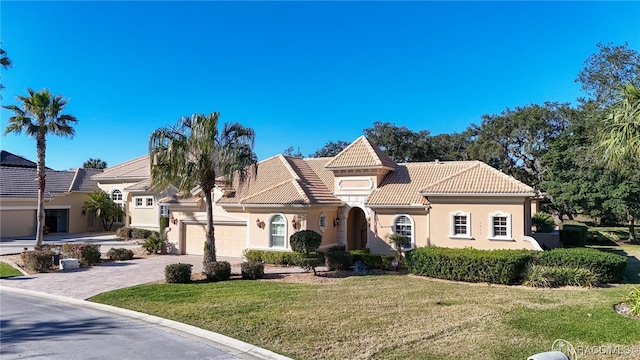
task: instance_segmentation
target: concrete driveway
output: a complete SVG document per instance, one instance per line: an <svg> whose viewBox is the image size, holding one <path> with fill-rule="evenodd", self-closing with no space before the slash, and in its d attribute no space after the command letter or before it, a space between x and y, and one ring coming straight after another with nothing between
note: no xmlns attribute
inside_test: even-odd
<svg viewBox="0 0 640 360"><path fill-rule="evenodd" d="M202 255L164 255L138 259L101 264L96 266L84 267L77 270L69 270L15 277L0 280L0 285L28 290L36 291L79 299L87 299L100 293L126 287L163 280L165 266L174 263L188 263L194 265L193 272L198 272L202 270ZM241 263L243 258L218 257L218 261L229 261L232 265Z"/></svg>
<svg viewBox="0 0 640 360"><path fill-rule="evenodd" d="M78 234L59 233L55 234L49 234L44 236L44 244L76 243L80 242L85 243L99 244L101 247L101 252L107 252L110 248L115 247L132 248L140 245L125 242L121 240L112 233L92 233ZM24 249L33 250L36 242L34 236L24 236L26 237L0 238L0 255L15 254L21 253Z"/></svg>

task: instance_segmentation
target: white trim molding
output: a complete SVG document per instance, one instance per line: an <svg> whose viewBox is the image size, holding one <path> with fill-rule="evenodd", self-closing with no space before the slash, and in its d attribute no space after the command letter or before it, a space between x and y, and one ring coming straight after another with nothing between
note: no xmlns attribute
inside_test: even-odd
<svg viewBox="0 0 640 360"><path fill-rule="evenodd" d="M461 210L454 211L456 212L451 212L449 217L450 221L450 225L449 238L454 239L462 239L471 240L473 239L471 231L471 213L465 212ZM466 226L466 234L456 234L456 229L455 231L456 226L455 219L457 217L465 217L466 219L465 228Z"/></svg>
<svg viewBox="0 0 640 360"><path fill-rule="evenodd" d="M407 251L415 248L415 233L416 231L415 226L415 222L412 216L408 214L396 214L393 219L392 222L392 230L395 234L396 232L396 226L398 219L402 217L406 217L409 220L411 228L411 236L409 237L410 243L410 244L407 248L406 246L401 248L403 251Z"/></svg>
<svg viewBox="0 0 640 360"><path fill-rule="evenodd" d="M508 241L515 241L512 237L512 227L511 214L498 211L499 212L490 213L488 221L489 233L488 240ZM505 218L505 224L499 224L500 227L506 227L505 235L496 235L496 227L493 221L497 218Z"/></svg>

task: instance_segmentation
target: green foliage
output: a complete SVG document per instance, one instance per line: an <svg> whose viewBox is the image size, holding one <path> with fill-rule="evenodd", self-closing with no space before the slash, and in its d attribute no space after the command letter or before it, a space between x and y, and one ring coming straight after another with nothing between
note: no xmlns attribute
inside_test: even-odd
<svg viewBox="0 0 640 360"><path fill-rule="evenodd" d="M335 245L327 249L326 250L325 252L342 251L346 251L346 249L345 245Z"/></svg>
<svg viewBox="0 0 640 360"><path fill-rule="evenodd" d="M353 255L351 253L344 251L335 251L326 253L325 258L325 264L329 270L346 270L353 267L354 259Z"/></svg>
<svg viewBox="0 0 640 360"><path fill-rule="evenodd" d="M230 279L231 273L231 264L227 261L213 261L215 262L206 263L204 266L204 272L208 280L213 281L225 281Z"/></svg>
<svg viewBox="0 0 640 360"><path fill-rule="evenodd" d="M166 254L167 248L167 241L156 234L152 233L146 240L142 247L147 253L152 254Z"/></svg>
<svg viewBox="0 0 640 360"><path fill-rule="evenodd" d="M565 224L560 232L560 241L563 247L583 247L586 245L587 237L587 232L588 228L584 225L578 224Z"/></svg>
<svg viewBox="0 0 640 360"><path fill-rule="evenodd" d="M20 271L7 263L3 262L0 262L0 279L5 278L7 278L17 276L21 276L22 274Z"/></svg>
<svg viewBox="0 0 640 360"><path fill-rule="evenodd" d="M392 261L396 260L396 256L392 255L387 255L364 253L357 253L354 251L350 252L354 255L354 261L360 260L371 269L377 269L391 271L395 270L392 265ZM406 267L405 261L403 257L398 258L398 267L395 269L401 269Z"/></svg>
<svg viewBox="0 0 640 360"><path fill-rule="evenodd" d="M582 268L577 268L562 266L550 266L532 265L528 267L523 284L524 286L539 287L545 287L549 288L565 286L573 286L592 287L598 283L598 276L588 269Z"/></svg>
<svg viewBox="0 0 640 360"><path fill-rule="evenodd" d="M459 249L432 247L424 247L406 252L407 267L413 274L452 280L475 282L482 282L502 284L518 284L522 282L526 267L533 257L534 252L523 250L480 250L468 248Z"/></svg>
<svg viewBox="0 0 640 360"><path fill-rule="evenodd" d="M118 228L116 231L116 236L123 239L127 240L132 238L132 228L124 226L125 227Z"/></svg>
<svg viewBox="0 0 640 360"><path fill-rule="evenodd" d="M640 316L640 288L636 287L637 288L633 288L629 294L625 296L624 301L624 302L628 304L632 313L637 316Z"/></svg>
<svg viewBox="0 0 640 360"><path fill-rule="evenodd" d="M83 214L90 216L94 215L100 219L105 231L109 231L116 220L124 215L123 209L114 202L109 194L101 190L90 193L88 198L85 202L82 208Z"/></svg>
<svg viewBox="0 0 640 360"><path fill-rule="evenodd" d="M100 248L100 244L78 243L68 243L61 245L61 252L63 258L75 258L79 260L79 265L82 266L94 265L99 263L101 257Z"/></svg>
<svg viewBox="0 0 640 360"><path fill-rule="evenodd" d="M118 260L118 261L129 260L133 259L134 254L132 250L123 248L112 248L108 250L107 255L110 259L115 261Z"/></svg>
<svg viewBox="0 0 640 360"><path fill-rule="evenodd" d="M185 284L191 282L191 273L192 265L190 264L176 263L178 264L171 264L166 266L164 271L165 275L165 279L167 283L178 283Z"/></svg>
<svg viewBox="0 0 640 360"><path fill-rule="evenodd" d="M300 253L280 251L260 250L244 250L243 255L248 261L257 262L261 262L266 264L285 265L295 265L296 259L303 257Z"/></svg>
<svg viewBox="0 0 640 360"><path fill-rule="evenodd" d="M532 224L536 226L537 232L544 233L549 233L553 231L555 227L555 223L553 217L547 213L541 212L537 212L532 218Z"/></svg>
<svg viewBox="0 0 640 360"><path fill-rule="evenodd" d="M316 275L317 275L315 267L316 268L319 264L319 262L317 257L302 257L295 260L295 265L300 267L306 271L313 271L315 276Z"/></svg>
<svg viewBox="0 0 640 360"><path fill-rule="evenodd" d="M260 262L254 262L250 261L248 262L243 262L241 265L241 269L242 279L251 280L262 279L264 276L264 264Z"/></svg>
<svg viewBox="0 0 640 360"><path fill-rule="evenodd" d="M107 163L104 161L100 159L95 159L91 158L85 162L82 167L85 168L101 169L105 169L107 167Z"/></svg>
<svg viewBox="0 0 640 360"><path fill-rule="evenodd" d="M535 260L535 264L546 266L559 266L588 269L598 276L598 282L602 283L619 282L622 278L625 271L627 260L625 256L618 255L590 248L557 248L552 250L538 253Z"/></svg>
<svg viewBox="0 0 640 360"><path fill-rule="evenodd" d="M149 238L152 234L153 232L150 230L139 228L132 228L131 231L131 238L136 239L145 239Z"/></svg>
<svg viewBox="0 0 640 360"><path fill-rule="evenodd" d="M162 234L165 228L167 228L169 225L169 217L165 216L161 216L159 219L160 228L159 233Z"/></svg>
<svg viewBox="0 0 640 360"><path fill-rule="evenodd" d="M290 237L290 241L291 249L296 252L303 254L309 254L316 251L320 245L322 240L322 235L312 230L304 230L293 233Z"/></svg>
<svg viewBox="0 0 640 360"><path fill-rule="evenodd" d="M39 272L45 272L49 270L53 267L53 252L50 251L35 250L31 251L26 251L21 253L22 260L25 268L30 271Z"/></svg>

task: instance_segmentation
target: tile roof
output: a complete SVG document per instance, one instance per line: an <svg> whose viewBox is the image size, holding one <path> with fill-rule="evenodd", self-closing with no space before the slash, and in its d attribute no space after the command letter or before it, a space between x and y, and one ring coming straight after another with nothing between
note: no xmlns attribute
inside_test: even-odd
<svg viewBox="0 0 640 360"><path fill-rule="evenodd" d="M234 179L233 187L235 192L217 202L222 205L229 204L254 204L258 205L281 204L341 204L340 200L333 195L332 191L328 189L322 179L304 159L283 156L278 155L258 163L257 173L250 175L243 184L239 184L238 180Z"/></svg>
<svg viewBox="0 0 640 360"><path fill-rule="evenodd" d="M303 159L309 166L317 175L323 183L327 189L333 193L335 184L335 178L333 172L325 169L326 164L334 158L327 157L323 158L309 158Z"/></svg>
<svg viewBox="0 0 640 360"><path fill-rule="evenodd" d="M37 172L35 168L5 167L3 165L0 169L0 197L11 198L37 198L38 194ZM80 168L73 171L61 171L47 170L46 177L45 198L51 198L56 193L67 193L73 191L94 191L98 190L96 182L91 180L89 176L101 170L93 169L84 169Z"/></svg>
<svg viewBox="0 0 640 360"><path fill-rule="evenodd" d="M150 177L150 166L149 155L145 155L105 169L101 174L94 175L93 179L98 181L103 180L131 179L135 178L142 179Z"/></svg>
<svg viewBox="0 0 640 360"><path fill-rule="evenodd" d="M0 150L0 166L17 167L36 168L38 164L25 158L14 154L4 150Z"/></svg>
<svg viewBox="0 0 640 360"><path fill-rule="evenodd" d="M148 178L144 180L143 180L128 187L124 190L131 191L149 191L151 188L151 180L152 179Z"/></svg>
<svg viewBox="0 0 640 360"><path fill-rule="evenodd" d="M387 155L365 137L361 136L339 153L325 165L327 169L354 168L382 168L386 167L392 169L396 167L396 163Z"/></svg>

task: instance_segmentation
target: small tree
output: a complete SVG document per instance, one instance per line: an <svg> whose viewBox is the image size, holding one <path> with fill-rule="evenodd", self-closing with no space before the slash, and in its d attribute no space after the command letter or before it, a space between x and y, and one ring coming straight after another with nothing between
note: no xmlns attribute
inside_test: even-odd
<svg viewBox="0 0 640 360"><path fill-rule="evenodd" d="M303 254L305 256L297 261L297 265L306 270L312 270L317 277L317 275L315 268L318 264L317 257L312 256L311 253L316 251L320 246L322 239L322 235L312 230L302 230L291 235L290 240L290 244L293 251Z"/></svg>
<svg viewBox="0 0 640 360"><path fill-rule="evenodd" d="M396 259L399 260L402 255L402 247L408 245L409 243L409 238L399 233L394 233L389 236L389 240L394 244L396 251Z"/></svg>
<svg viewBox="0 0 640 360"><path fill-rule="evenodd" d="M123 209L115 203L107 193L101 190L89 194L89 199L85 201L82 210L84 216L88 212L90 217L92 213L97 217L100 218L105 231L110 231L114 222L124 214Z"/></svg>

